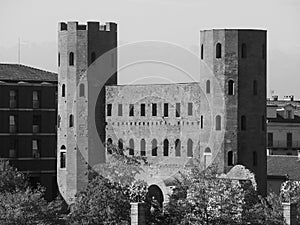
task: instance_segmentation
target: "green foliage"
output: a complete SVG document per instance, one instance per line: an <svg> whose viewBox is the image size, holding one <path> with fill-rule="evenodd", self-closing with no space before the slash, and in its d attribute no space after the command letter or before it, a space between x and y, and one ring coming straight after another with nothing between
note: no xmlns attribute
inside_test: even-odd
<svg viewBox="0 0 300 225"><path fill-rule="evenodd" d="M24 175L9 165L8 162L1 162L0 171L0 225L23 225L28 224L33 225L37 224L42 225L56 225L65 224L63 217L64 213L66 213L66 208L61 198L49 203L43 198L44 194L43 188L39 187L36 190L29 187Z"/></svg>
<svg viewBox="0 0 300 225"><path fill-rule="evenodd" d="M182 173L178 183L171 196L169 203L166 208L162 225L163 224L185 225L208 224L270 224L279 225L284 224L281 206L280 198L272 194L265 199L259 196L256 192L252 181L243 181L221 178L217 173L217 168L213 166L202 172L199 168L193 168L185 173Z"/></svg>
<svg viewBox="0 0 300 225"><path fill-rule="evenodd" d="M0 193L6 192L10 192L18 190L25 190L28 186L25 175L16 169L9 165L9 162L7 161L0 160Z"/></svg>

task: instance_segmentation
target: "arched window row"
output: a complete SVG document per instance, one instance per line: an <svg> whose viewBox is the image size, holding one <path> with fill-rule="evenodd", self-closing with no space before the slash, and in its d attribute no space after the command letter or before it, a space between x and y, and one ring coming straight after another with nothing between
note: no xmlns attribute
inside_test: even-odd
<svg viewBox="0 0 300 225"><path fill-rule="evenodd" d="M164 156L169 156L170 154L170 143L168 139L164 139L162 143L162 150L161 155ZM174 143L175 155L177 157L181 157L182 155L181 150L183 145L180 139L176 139ZM188 138L186 145L186 156L189 157L193 157L193 148L194 144L192 140ZM151 144L150 155L153 156L158 156L158 143L156 139L152 139ZM147 145L145 139L141 139L139 144L140 146L140 154L138 155L145 156L147 155ZM129 141L129 147L127 147L128 152L129 151L128 155L134 155L135 153L135 146L134 139L131 138ZM118 139L118 148L120 149L124 149L124 142L122 139ZM107 146L108 146L113 143L112 139L108 137L107 142ZM110 153L112 152L108 150L109 154Z"/></svg>
<svg viewBox="0 0 300 225"><path fill-rule="evenodd" d="M201 128L203 128L204 118L202 115L200 118L200 121L178 121L175 123L159 121L153 122L108 122L109 125L114 126L153 126L166 125L170 125L177 126L175 125L182 126L198 126Z"/></svg>

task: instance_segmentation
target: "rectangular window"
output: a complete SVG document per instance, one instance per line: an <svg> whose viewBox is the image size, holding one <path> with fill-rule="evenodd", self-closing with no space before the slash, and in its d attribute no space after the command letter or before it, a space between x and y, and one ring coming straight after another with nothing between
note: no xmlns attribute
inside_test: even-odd
<svg viewBox="0 0 300 225"><path fill-rule="evenodd" d="M200 124L202 130L203 128L203 116L201 114L201 119Z"/></svg>
<svg viewBox="0 0 300 225"><path fill-rule="evenodd" d="M32 95L33 99L32 97L33 104L33 108L39 108L40 106L40 92L38 91L33 91Z"/></svg>
<svg viewBox="0 0 300 225"><path fill-rule="evenodd" d="M41 116L39 115L33 115L33 119L32 130L33 133L38 133L40 132L41 120Z"/></svg>
<svg viewBox="0 0 300 225"><path fill-rule="evenodd" d="M157 105L158 104L154 103L152 105L152 116L157 116Z"/></svg>
<svg viewBox="0 0 300 225"><path fill-rule="evenodd" d="M193 103L188 103L188 114L189 116L193 115Z"/></svg>
<svg viewBox="0 0 300 225"><path fill-rule="evenodd" d="M176 112L175 110L176 117L180 117L180 103L176 103Z"/></svg>
<svg viewBox="0 0 300 225"><path fill-rule="evenodd" d="M129 106L129 116L134 116L134 106L135 105L131 104Z"/></svg>
<svg viewBox="0 0 300 225"><path fill-rule="evenodd" d="M141 104L141 116L145 116L145 104Z"/></svg>
<svg viewBox="0 0 300 225"><path fill-rule="evenodd" d="M122 114L122 104L118 104L118 116L122 116L123 112Z"/></svg>
<svg viewBox="0 0 300 225"><path fill-rule="evenodd" d="M164 117L168 117L168 103L164 103Z"/></svg>
<svg viewBox="0 0 300 225"><path fill-rule="evenodd" d="M14 139L10 139L9 152L9 156L10 158L14 158L16 157L17 147L17 142L16 138L14 141Z"/></svg>
<svg viewBox="0 0 300 225"><path fill-rule="evenodd" d="M9 132L11 133L15 133L17 130L17 116L14 115L10 115L9 118Z"/></svg>
<svg viewBox="0 0 300 225"><path fill-rule="evenodd" d="M39 145L39 141L35 139L33 139L32 142L32 157L35 158L39 158L40 156Z"/></svg>
<svg viewBox="0 0 300 225"><path fill-rule="evenodd" d="M107 116L111 116L112 114L112 104L107 104Z"/></svg>
<svg viewBox="0 0 300 225"><path fill-rule="evenodd" d="M287 147L292 147L292 133L288 132L290 133L287 133Z"/></svg>
<svg viewBox="0 0 300 225"><path fill-rule="evenodd" d="M10 99L9 97L9 102L10 108L13 108L17 107L17 91L15 90L10 90L9 95Z"/></svg>
<svg viewBox="0 0 300 225"><path fill-rule="evenodd" d="M267 146L269 147L273 147L273 133L268 132L267 137L268 138L267 142Z"/></svg>
<svg viewBox="0 0 300 225"><path fill-rule="evenodd" d="M62 152L60 152L60 168L66 168L66 152L64 151Z"/></svg>

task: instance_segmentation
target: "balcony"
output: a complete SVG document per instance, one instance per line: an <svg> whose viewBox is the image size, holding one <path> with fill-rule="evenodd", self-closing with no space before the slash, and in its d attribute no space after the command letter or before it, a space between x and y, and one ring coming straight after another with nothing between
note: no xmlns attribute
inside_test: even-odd
<svg viewBox="0 0 300 225"><path fill-rule="evenodd" d="M269 148L273 148L290 149L300 149L300 141L293 141L288 143L287 141L281 140L279 141L273 141L273 143L267 143L267 147Z"/></svg>

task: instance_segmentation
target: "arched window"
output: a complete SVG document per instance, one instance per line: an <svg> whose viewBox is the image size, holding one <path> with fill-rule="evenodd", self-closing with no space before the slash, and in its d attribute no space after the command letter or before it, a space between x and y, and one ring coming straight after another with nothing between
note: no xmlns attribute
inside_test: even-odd
<svg viewBox="0 0 300 225"><path fill-rule="evenodd" d="M193 141L190 139L188 139L187 146L187 157L193 157Z"/></svg>
<svg viewBox="0 0 300 225"><path fill-rule="evenodd" d="M243 115L241 117L241 130L246 130L246 117L247 116Z"/></svg>
<svg viewBox="0 0 300 225"><path fill-rule="evenodd" d="M118 148L122 150L123 150L123 141L124 140L120 139L118 141Z"/></svg>
<svg viewBox="0 0 300 225"><path fill-rule="evenodd" d="M228 83L228 95L234 95L234 81L233 80L229 80Z"/></svg>
<svg viewBox="0 0 300 225"><path fill-rule="evenodd" d="M129 155L134 155L134 141L135 140L131 139L129 141Z"/></svg>
<svg viewBox="0 0 300 225"><path fill-rule="evenodd" d="M62 97L65 97L65 84L63 84L62 87Z"/></svg>
<svg viewBox="0 0 300 225"><path fill-rule="evenodd" d="M58 53L58 67L60 67L60 53Z"/></svg>
<svg viewBox="0 0 300 225"><path fill-rule="evenodd" d="M216 58L221 58L222 52L222 47L220 43L217 43L216 46Z"/></svg>
<svg viewBox="0 0 300 225"><path fill-rule="evenodd" d="M210 80L207 80L206 83L206 93L209 94L210 92Z"/></svg>
<svg viewBox="0 0 300 225"><path fill-rule="evenodd" d="M111 138L108 138L107 141L107 152L110 154L112 154L112 148L111 150L112 146L111 146L113 142Z"/></svg>
<svg viewBox="0 0 300 225"><path fill-rule="evenodd" d="M168 139L165 139L163 143L163 156L168 156L169 154L169 143Z"/></svg>
<svg viewBox="0 0 300 225"><path fill-rule="evenodd" d="M256 166L258 162L257 153L256 151L253 151L253 166Z"/></svg>
<svg viewBox="0 0 300 225"><path fill-rule="evenodd" d="M72 113L69 117L69 127L73 127L74 125L74 117Z"/></svg>
<svg viewBox="0 0 300 225"><path fill-rule="evenodd" d="M242 43L241 48L241 58L247 58L247 47L245 43Z"/></svg>
<svg viewBox="0 0 300 225"><path fill-rule="evenodd" d="M71 52L69 54L69 66L74 66L74 54L75 53Z"/></svg>
<svg viewBox="0 0 300 225"><path fill-rule="evenodd" d="M205 58L204 57L204 48L202 43L201 48L201 59Z"/></svg>
<svg viewBox="0 0 300 225"><path fill-rule="evenodd" d="M66 168L66 149L65 145L62 145L60 149L60 168Z"/></svg>
<svg viewBox="0 0 300 225"><path fill-rule="evenodd" d="M157 141L158 140L154 139L152 141L152 156L157 156Z"/></svg>
<svg viewBox="0 0 300 225"><path fill-rule="evenodd" d="M253 82L253 95L257 95L258 91L257 82L255 79Z"/></svg>
<svg viewBox="0 0 300 225"><path fill-rule="evenodd" d="M180 157L181 155L181 141L178 139L176 139L175 144L175 156Z"/></svg>
<svg viewBox="0 0 300 225"><path fill-rule="evenodd" d="M97 53L93 52L91 54L91 63L93 63L96 59L96 54Z"/></svg>
<svg viewBox="0 0 300 225"><path fill-rule="evenodd" d="M142 139L140 145L140 152L141 156L145 156L146 154L146 143L144 139Z"/></svg>
<svg viewBox="0 0 300 225"><path fill-rule="evenodd" d="M234 164L234 157L233 159L234 156L232 151L228 151L227 156L227 165L229 166L233 166Z"/></svg>
<svg viewBox="0 0 300 225"><path fill-rule="evenodd" d="M79 97L84 97L85 95L85 90L84 85L82 82L79 87Z"/></svg>
<svg viewBox="0 0 300 225"><path fill-rule="evenodd" d="M216 117L216 130L221 130L221 117L222 116L218 115Z"/></svg>
<svg viewBox="0 0 300 225"><path fill-rule="evenodd" d="M208 147L207 147L204 152L204 168L206 168L211 164L211 160L212 156L211 149Z"/></svg>

